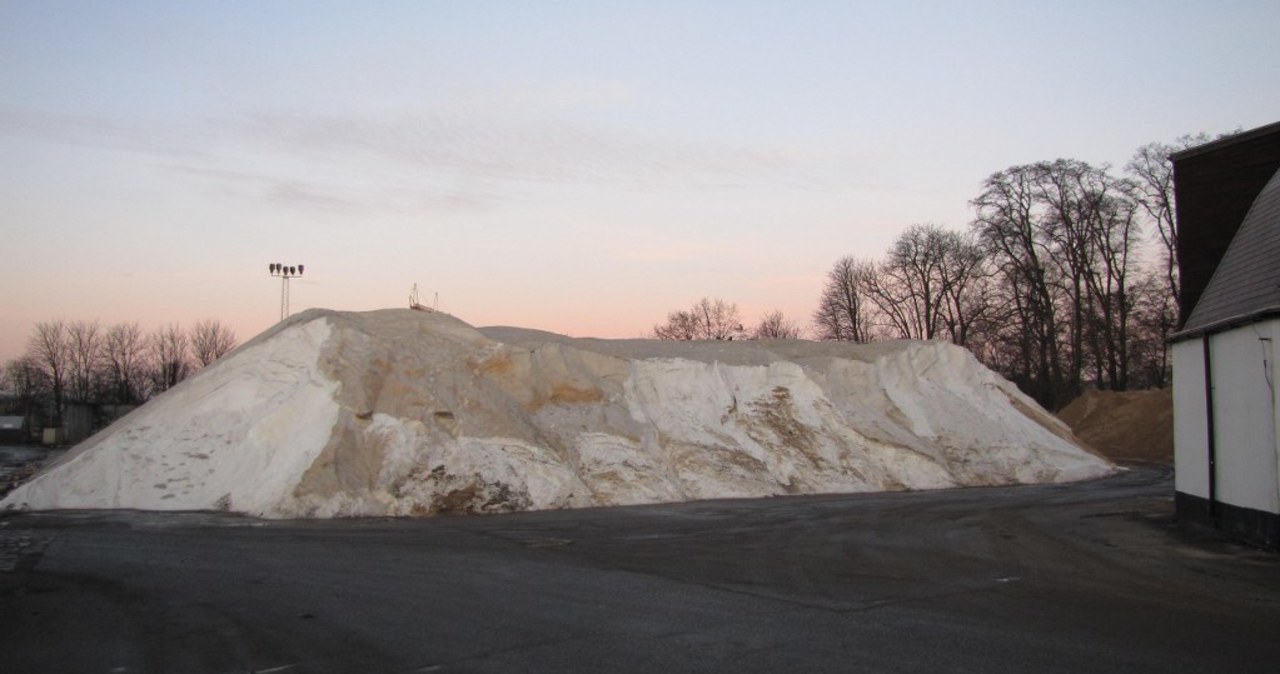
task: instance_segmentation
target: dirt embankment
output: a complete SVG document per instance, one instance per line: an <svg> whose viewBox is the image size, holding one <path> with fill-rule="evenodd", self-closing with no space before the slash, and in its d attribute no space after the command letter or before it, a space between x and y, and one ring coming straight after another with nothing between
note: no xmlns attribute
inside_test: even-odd
<svg viewBox="0 0 1280 674"><path fill-rule="evenodd" d="M1091 390L1087 391L1058 412L1058 417L1071 428L1078 438L1112 460L1131 459L1164 462L1173 462L1173 418L1171 388L1120 392Z"/></svg>

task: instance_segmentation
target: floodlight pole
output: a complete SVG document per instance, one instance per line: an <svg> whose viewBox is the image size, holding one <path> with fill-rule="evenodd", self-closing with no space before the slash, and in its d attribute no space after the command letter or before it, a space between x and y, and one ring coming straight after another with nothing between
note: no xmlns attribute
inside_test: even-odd
<svg viewBox="0 0 1280 674"><path fill-rule="evenodd" d="M289 314L289 283L290 279L301 276L304 272L305 266L301 264L290 266L279 263L269 263L269 269L270 275L274 277L278 277L282 279L281 299L281 311L280 320L283 321Z"/></svg>
<svg viewBox="0 0 1280 674"><path fill-rule="evenodd" d="M290 277L287 275L282 275L281 308L281 315L280 320L283 321L289 314L289 283Z"/></svg>

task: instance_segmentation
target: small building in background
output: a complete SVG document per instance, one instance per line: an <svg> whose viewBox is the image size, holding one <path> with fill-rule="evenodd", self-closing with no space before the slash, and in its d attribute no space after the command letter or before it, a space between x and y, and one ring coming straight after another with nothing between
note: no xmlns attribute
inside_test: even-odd
<svg viewBox="0 0 1280 674"><path fill-rule="evenodd" d="M1202 522L1263 547L1280 550L1280 407L1277 403L1277 344L1280 340L1280 122L1177 153L1172 157L1177 211L1182 326L1172 337L1176 511L1180 521Z"/></svg>
<svg viewBox="0 0 1280 674"><path fill-rule="evenodd" d="M0 445L14 445L23 444L29 441L28 433L26 423L26 418L22 416L0 416Z"/></svg>
<svg viewBox="0 0 1280 674"><path fill-rule="evenodd" d="M93 404L68 402L64 406L62 417L64 435L59 440L56 444L76 444L88 438L92 433L97 424L98 406Z"/></svg>

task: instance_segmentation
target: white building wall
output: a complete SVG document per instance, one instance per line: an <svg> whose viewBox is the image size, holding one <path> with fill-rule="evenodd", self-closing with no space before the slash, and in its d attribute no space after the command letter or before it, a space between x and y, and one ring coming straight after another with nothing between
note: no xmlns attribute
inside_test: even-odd
<svg viewBox="0 0 1280 674"><path fill-rule="evenodd" d="M1270 350L1268 380L1272 404L1272 422L1271 427L1274 464L1276 468L1273 477L1273 484L1275 496L1273 500L1273 507L1269 511L1280 515L1280 392L1280 378L1280 366L1277 366L1277 357L1280 357L1280 319L1268 321L1264 324L1270 333L1270 340L1268 344Z"/></svg>
<svg viewBox="0 0 1280 674"><path fill-rule="evenodd" d="M1263 509L1272 513L1280 514L1280 395L1280 383L1277 379L1280 369L1275 362L1280 353L1280 319L1274 319L1257 325L1258 336L1268 338L1265 343L1266 366L1265 377L1271 405L1270 431L1271 467L1271 506Z"/></svg>
<svg viewBox="0 0 1280 674"><path fill-rule="evenodd" d="M1274 345L1280 336L1280 321L1272 319L1210 336L1213 385L1214 422L1216 442L1216 498L1223 503L1280 514L1280 450L1277 446L1276 426L1278 415L1275 393ZM1200 390L1199 401L1193 401L1191 391L1184 391L1186 399L1180 398L1175 386L1175 404L1181 404L1175 417L1175 441L1182 441L1185 433L1188 446L1176 449L1177 473L1188 470L1187 481L1204 485L1202 490L1183 490L1181 476L1176 480L1178 489L1199 496L1207 496L1207 468L1204 421L1199 421L1201 440L1194 439L1193 419L1184 419L1185 429L1178 426L1178 416L1204 414L1203 363L1199 356L1193 359L1182 344L1190 344L1193 350L1200 350L1199 339L1178 344L1188 367L1174 375L1179 378L1198 367Z"/></svg>
<svg viewBox="0 0 1280 674"><path fill-rule="evenodd" d="M1208 444L1202 342L1199 338L1173 343L1172 350L1175 458L1175 489L1179 492L1207 499L1209 495L1208 484Z"/></svg>

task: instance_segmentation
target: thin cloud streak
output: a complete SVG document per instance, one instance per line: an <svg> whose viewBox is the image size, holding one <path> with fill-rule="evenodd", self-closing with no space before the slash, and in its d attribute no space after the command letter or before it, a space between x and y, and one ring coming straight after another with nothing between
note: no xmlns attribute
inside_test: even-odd
<svg viewBox="0 0 1280 674"><path fill-rule="evenodd" d="M0 133L58 143L162 157L164 168L227 184L230 193L278 204L373 211L476 210L501 205L521 193L521 185L595 186L643 193L669 191L718 192L759 189L824 192L848 189L859 182L857 158L838 152L773 145L744 146L709 140L689 140L567 119L442 110L376 115L341 114L257 113L229 119L208 118L186 122L126 122L91 116L51 115L9 108L0 111ZM317 168L323 169L328 180L316 180ZM224 167L257 166L255 172ZM446 186L460 181L468 187Z"/></svg>
<svg viewBox="0 0 1280 674"><path fill-rule="evenodd" d="M205 155L205 150L192 138L201 135L195 127L181 129L171 124L148 120L121 121L96 116L61 114L9 108L0 108L0 134L9 135L74 146L139 153L169 158L179 157L190 158Z"/></svg>
<svg viewBox="0 0 1280 674"><path fill-rule="evenodd" d="M373 159L418 170L466 175L485 179L553 183L624 185L636 188L745 189L768 184L823 191L846 185L850 176L837 174L837 166L849 164L845 157L793 151L780 147L741 147L723 143L675 139L561 119L515 119L492 115L430 111L391 116L260 114L243 121L239 131L257 149L321 161L366 161Z"/></svg>

